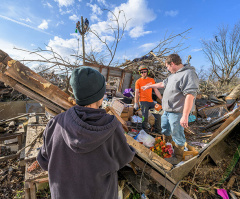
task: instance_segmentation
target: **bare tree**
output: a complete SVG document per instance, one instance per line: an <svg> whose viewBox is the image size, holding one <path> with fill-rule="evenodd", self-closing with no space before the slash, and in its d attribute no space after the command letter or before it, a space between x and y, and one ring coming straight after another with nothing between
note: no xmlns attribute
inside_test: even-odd
<svg viewBox="0 0 240 199"><path fill-rule="evenodd" d="M96 30L90 29L89 32L93 33L105 46L109 54L105 56L110 56L110 58L109 62L105 65L109 66L111 65L114 59L118 46L118 45L122 38L128 22L130 20L127 20L125 14L123 10L119 10L119 11L117 14L117 15L113 12L109 10L105 9L103 10L107 10L110 14L111 12L112 17L110 20L113 22L108 24L108 28L106 31L110 30L112 33L114 37L114 41L112 42L108 42L105 36L100 36ZM124 18L123 19L123 23L121 25L120 22L120 17ZM97 61L94 56L92 57L95 63ZM101 63L103 60L103 58L101 58ZM94 54L90 54L92 55Z"/></svg>
<svg viewBox="0 0 240 199"><path fill-rule="evenodd" d="M171 53L178 53L181 51L185 50L189 46L185 47L184 42L187 38L187 34L190 32L191 28L188 29L178 34L175 34L166 32L166 33L163 39L159 41L159 43L151 50L146 54L139 58L135 58L135 59L131 61L129 60L125 60L127 61L119 66L135 72L138 73L138 66L142 64L147 65L150 71L150 75L159 79L164 79L168 76L168 72L166 67L165 66L165 58Z"/></svg>
<svg viewBox="0 0 240 199"><path fill-rule="evenodd" d="M56 73L59 77L60 76L64 77L64 82L65 82L63 90L67 93L69 94L70 83L69 85L71 71L75 68L80 66L81 62L81 58L82 60L83 58L79 53L79 46L78 44L78 48L75 52L73 49L74 56L76 57L74 61L71 61L70 59L62 57L62 55L61 55L55 51L52 47L48 46L46 46L46 50L39 48L38 49L34 51L30 51L22 49L14 48L15 49L27 52L31 55L35 55L39 58L35 59L33 59L27 60L29 59L20 60L18 61L27 62L35 62L39 64L40 65L36 68L38 73L43 76L47 79L51 79ZM79 44L79 39L78 42Z"/></svg>
<svg viewBox="0 0 240 199"><path fill-rule="evenodd" d="M220 86L225 85L223 84L230 85L229 84L235 76L236 77L240 70L240 22L239 22L234 25L233 30L229 30L228 26L220 26L217 33L212 40L202 40L203 51L211 63L212 67L212 71L218 80L220 84Z"/></svg>

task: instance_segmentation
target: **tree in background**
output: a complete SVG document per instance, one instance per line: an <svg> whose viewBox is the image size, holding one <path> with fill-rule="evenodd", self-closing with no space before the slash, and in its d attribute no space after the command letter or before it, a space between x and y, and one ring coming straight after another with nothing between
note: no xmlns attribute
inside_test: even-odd
<svg viewBox="0 0 240 199"><path fill-rule="evenodd" d="M234 25L234 26L232 30L230 30L228 26L223 25L219 27L217 32L214 36L214 39L210 40L202 40L203 51L206 56L211 63L212 67L212 70L213 74L218 81L220 86L227 85L237 76L240 70L240 22L239 22Z"/></svg>
<svg viewBox="0 0 240 199"><path fill-rule="evenodd" d="M114 13L113 11L106 9L103 10L108 11L108 15L112 17L109 23L108 22L108 27L106 30L106 32L110 31L111 33L110 35L100 36L97 30L89 29L89 32L95 35L99 40L105 46L106 50L107 51L103 50L103 52L107 52L107 55L102 56L97 60L95 55L94 57L94 51L90 52L90 56L87 57L96 63L101 64L108 66L113 65L118 65L118 62L114 64L113 63L114 57L115 57L119 42L120 42L124 35L127 24L130 19L126 19L125 13L123 10L119 10L118 13ZM108 57L108 63L106 63L105 57ZM111 38L112 39L107 39L107 38Z"/></svg>

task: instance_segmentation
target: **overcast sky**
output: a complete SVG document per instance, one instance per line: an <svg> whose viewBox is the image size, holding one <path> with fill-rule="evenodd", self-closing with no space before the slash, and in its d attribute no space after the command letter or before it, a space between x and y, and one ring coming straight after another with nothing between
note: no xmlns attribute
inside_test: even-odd
<svg viewBox="0 0 240 199"><path fill-rule="evenodd" d="M184 45L190 47L180 53L181 57L185 61L190 54L192 57L191 64L197 68L198 70L202 68L206 69L211 65L207 61L202 51L201 39L213 39L218 27L223 24L228 25L231 29L235 23L239 21L240 0L232 0L228 1L224 0L152 0L83 0L1 0L0 13L0 49L6 52L14 59L25 59L29 57L26 53L12 49L13 47L26 49L31 51L40 47L45 49L47 45L51 47L56 51L67 57L73 53L72 49L76 50L78 48L77 39L80 33L75 33L76 22L82 17L88 18L92 29L98 31L99 35L105 38L110 42L114 39L111 31L106 30L111 21L111 16L106 9L116 13L120 10L124 10L127 19L130 19L126 28L125 34L119 46L116 57L121 63L125 59L133 59L146 54L160 42L164 37L166 33L178 34L190 28L193 28L188 35L188 39ZM92 34L88 34L86 38L86 51L89 52L92 48L97 52L101 50L102 46L96 38Z"/></svg>

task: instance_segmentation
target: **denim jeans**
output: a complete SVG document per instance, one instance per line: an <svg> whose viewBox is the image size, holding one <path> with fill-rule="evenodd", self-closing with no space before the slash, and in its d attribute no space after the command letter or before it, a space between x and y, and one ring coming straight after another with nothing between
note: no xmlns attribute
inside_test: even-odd
<svg viewBox="0 0 240 199"><path fill-rule="evenodd" d="M169 136L171 135L173 140L177 145L182 146L185 144L186 140L184 132L184 128L180 125L180 120L182 116L182 113L167 112L165 110L161 118L161 123L162 133L167 136Z"/></svg>
<svg viewBox="0 0 240 199"><path fill-rule="evenodd" d="M142 127L145 132L148 133L148 115L149 109L154 108L155 104L153 102L141 101L140 103L142 114Z"/></svg>

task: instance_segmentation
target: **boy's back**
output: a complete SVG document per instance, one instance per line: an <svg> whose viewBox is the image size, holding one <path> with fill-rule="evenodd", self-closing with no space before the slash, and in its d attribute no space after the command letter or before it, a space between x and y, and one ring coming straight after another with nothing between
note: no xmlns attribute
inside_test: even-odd
<svg viewBox="0 0 240 199"><path fill-rule="evenodd" d="M44 133L44 143L38 155L37 159L40 165L44 170L48 170L51 195L52 198L75 199L75 198L82 199L112 199L117 198L118 189L117 182L117 171L132 160L134 155L134 151L129 146L126 141L122 127L120 123L115 116L107 114L105 110L92 108L76 105L65 112L58 115L49 122Z"/></svg>

